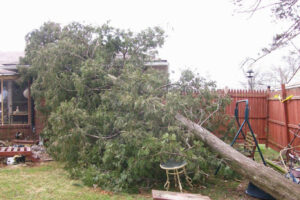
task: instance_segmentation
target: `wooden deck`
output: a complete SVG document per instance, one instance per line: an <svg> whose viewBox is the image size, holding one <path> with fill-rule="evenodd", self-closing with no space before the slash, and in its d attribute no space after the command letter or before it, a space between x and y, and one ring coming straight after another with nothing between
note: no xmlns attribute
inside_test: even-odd
<svg viewBox="0 0 300 200"><path fill-rule="evenodd" d="M26 157L27 157L34 162L38 161L39 160L35 158L31 155L33 155L30 147L0 147L0 157L12 157L16 155L22 155Z"/></svg>
<svg viewBox="0 0 300 200"><path fill-rule="evenodd" d="M156 190L152 190L152 196L154 200L212 200L207 196L205 196L198 194L182 193L176 192L162 191Z"/></svg>

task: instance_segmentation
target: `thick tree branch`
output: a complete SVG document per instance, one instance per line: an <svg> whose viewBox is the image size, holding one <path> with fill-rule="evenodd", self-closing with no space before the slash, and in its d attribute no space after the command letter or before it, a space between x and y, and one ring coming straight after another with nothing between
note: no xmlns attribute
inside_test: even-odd
<svg viewBox="0 0 300 200"><path fill-rule="evenodd" d="M168 87L176 85L178 86L181 84L177 83L168 83L170 84L163 85L159 87L158 87L154 90L159 90L164 88L168 88Z"/></svg>
<svg viewBox="0 0 300 200"><path fill-rule="evenodd" d="M178 114L174 117L190 129L194 134L214 151L220 154L221 157L225 159L227 164L234 170L242 175L248 179L254 184L277 199L284 200L300 200L300 186L287 179L282 175L272 169L267 167L248 158L218 138L212 133L195 123L194 123L183 116Z"/></svg>
<svg viewBox="0 0 300 200"><path fill-rule="evenodd" d="M120 131L115 134L108 136L104 137L96 136L98 135L84 134L88 137L93 138L98 140L99 139L104 139L105 140L112 139L120 135L121 133L121 131Z"/></svg>

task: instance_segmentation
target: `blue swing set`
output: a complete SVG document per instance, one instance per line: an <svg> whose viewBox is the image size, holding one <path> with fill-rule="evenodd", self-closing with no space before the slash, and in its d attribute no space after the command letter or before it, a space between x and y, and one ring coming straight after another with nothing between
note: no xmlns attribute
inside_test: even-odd
<svg viewBox="0 0 300 200"><path fill-rule="evenodd" d="M246 135L243 131L243 127L248 126L250 133L255 144L255 149L256 147L258 151L262 161L265 166L267 166L267 165L262 153L257 140L254 133L249 121L249 104L248 99L244 100L241 100L236 102L235 113L235 117L237 124L239 128L235 136L230 145L231 146L233 146L241 133L244 140L245 140L250 137L246 137ZM260 199L271 200L275 200L273 197L256 186L252 183L250 181L246 190L246 194ZM239 105L243 103L245 103L245 112L244 121L240 125L239 118ZM219 165L215 172L216 176L221 167L221 165ZM254 156L254 151L253 154Z"/></svg>

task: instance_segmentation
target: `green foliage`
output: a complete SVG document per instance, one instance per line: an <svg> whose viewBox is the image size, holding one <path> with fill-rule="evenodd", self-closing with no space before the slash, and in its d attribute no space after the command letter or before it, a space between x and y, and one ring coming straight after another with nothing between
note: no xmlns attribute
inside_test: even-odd
<svg viewBox="0 0 300 200"><path fill-rule="evenodd" d="M62 28L54 27L54 33L46 31L48 26L54 23L47 23L37 31L28 35L25 61L32 65L28 70L24 70L24 79L33 78L32 91L36 103L45 100L45 105L37 107L48 117L47 125L42 136L48 140L48 150L54 158L66 162L66 168L72 176L81 178L88 185L98 184L103 188L118 190L136 189L141 186L150 186L156 183L162 184L164 179L164 171L159 168L160 163L169 159L185 160L189 162L188 169L192 174L195 182L202 181L212 166L219 164L214 155L190 132L176 121L174 117L177 112L181 113L214 132L229 121L224 114L224 108L229 102L228 98L218 93L214 82L208 82L203 78L196 76L190 71L185 71L179 82L170 84L166 73L144 68L142 63L146 61L156 48L162 45L165 37L162 30L158 28L148 29L137 34L127 31L115 29L106 24L101 27L92 27L74 23ZM55 39L47 40L41 45L33 45L41 39L34 36L42 34L56 35ZM122 58L117 57L121 54Z"/></svg>

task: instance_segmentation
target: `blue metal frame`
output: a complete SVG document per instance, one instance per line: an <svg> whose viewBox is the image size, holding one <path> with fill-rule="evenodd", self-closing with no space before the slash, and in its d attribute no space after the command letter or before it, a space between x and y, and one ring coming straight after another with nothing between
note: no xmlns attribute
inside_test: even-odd
<svg viewBox="0 0 300 200"><path fill-rule="evenodd" d="M251 126L249 120L249 112L248 99L244 100L241 100L236 102L235 113L235 117L237 124L239 128L233 140L230 145L231 147L235 143L240 133L241 133L244 139L246 138L246 137L242 129L245 125L246 124L248 125L249 129L254 140L254 141L259 153L264 165L267 166L264 158L260 148L258 144L257 140L254 134ZM276 200L272 196L262 190L253 184L254 183L249 182L248 186L246 190L246 193L251 196L261 199L272 200ZM239 122L239 104L242 104L240 103L245 103L245 118L241 125ZM217 169L215 173L215 175L217 174L221 167L221 164L220 164Z"/></svg>
<svg viewBox="0 0 300 200"><path fill-rule="evenodd" d="M239 124L239 129L230 145L231 147L235 143L240 133L242 133L242 135L244 138L245 140L245 135L242 130L242 129L247 122L247 124L248 126L255 143L255 144L257 148L264 165L266 166L266 163L260 148L258 144L257 140L254 134L251 126L249 120L249 112L248 99L244 100L241 100L236 102L235 114L235 118L237 122L238 126ZM245 118L241 126L240 124L238 119L239 119L238 113L239 111L238 107L240 103L245 103Z"/></svg>
<svg viewBox="0 0 300 200"><path fill-rule="evenodd" d="M241 100L236 102L235 113L235 117L237 124L239 127L239 128L233 140L230 145L231 146L233 146L237 139L240 134L240 132L245 140L246 137L242 129L246 123L248 125L249 129L254 140L254 141L259 153L264 165L267 166L264 158L260 148L258 144L257 140L254 134L251 126L249 120L249 112L248 99L244 100ZM240 126L239 119L239 104L242 104L240 103L245 103L245 118L241 125ZM216 170L215 173L216 176L221 167L221 163Z"/></svg>

